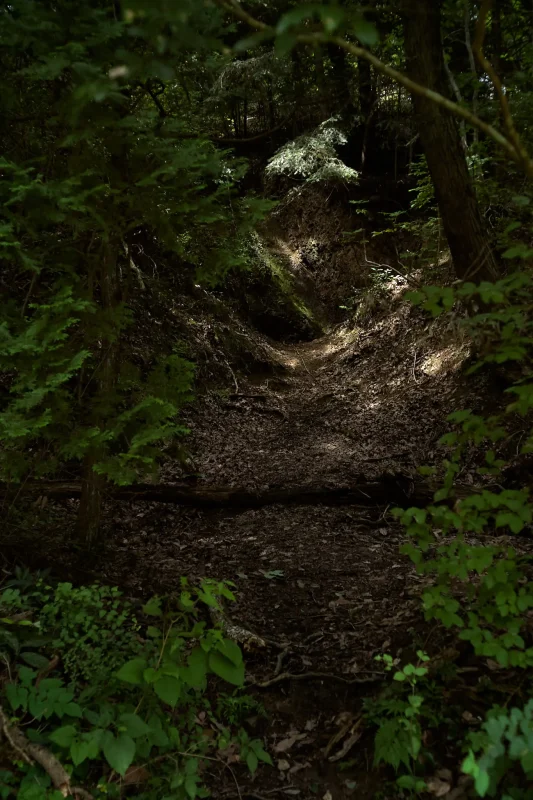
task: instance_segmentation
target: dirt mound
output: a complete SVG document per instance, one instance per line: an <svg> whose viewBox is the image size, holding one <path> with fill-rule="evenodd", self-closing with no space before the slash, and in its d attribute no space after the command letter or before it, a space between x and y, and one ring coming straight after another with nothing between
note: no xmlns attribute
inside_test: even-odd
<svg viewBox="0 0 533 800"><path fill-rule="evenodd" d="M339 321L346 316L345 309L356 292L371 283L373 269L380 265L397 266L397 254L391 237L387 235L372 240L372 231L384 222L378 220L377 212L381 199L379 195L369 200L366 188L352 187L348 190L324 186L304 185L290 190L272 214L271 224L277 226L278 238L294 263L313 285L315 294L332 321Z"/></svg>

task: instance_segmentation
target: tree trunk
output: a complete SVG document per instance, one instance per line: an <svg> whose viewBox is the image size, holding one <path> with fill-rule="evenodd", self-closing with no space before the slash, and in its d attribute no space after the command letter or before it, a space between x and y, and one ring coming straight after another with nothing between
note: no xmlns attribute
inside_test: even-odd
<svg viewBox="0 0 533 800"><path fill-rule="evenodd" d="M105 479L94 470L95 465L105 456L105 447L99 443L89 449L84 460L81 487L81 492L76 527L77 537L88 547L94 546L99 537ZM112 335L101 340L100 362L97 374L97 386L96 395L93 399L98 407L111 403L114 394L116 383L116 341ZM118 304L119 283L117 269L117 249L112 242L107 242L102 253L99 281L102 309L111 312ZM105 420L101 418L94 421L98 427L104 428Z"/></svg>
<svg viewBox="0 0 533 800"><path fill-rule="evenodd" d="M361 116L365 119L370 115L376 98L372 80L372 69L370 63L365 59L358 58L358 81L359 103Z"/></svg>
<svg viewBox="0 0 533 800"><path fill-rule="evenodd" d="M413 94L412 98L421 139L440 210L443 225L458 278L475 282L498 279L498 269L488 239L479 209L456 122L446 111L425 97ZM404 15L404 32L408 75L414 80L440 93L447 94L440 26L440 10L438 0L402 0L402 8Z"/></svg>
<svg viewBox="0 0 533 800"><path fill-rule="evenodd" d="M348 62L345 51L333 45L328 45L327 52L332 68L332 87L330 113L334 114L339 113L346 118L350 116L353 112L353 107L350 87L351 77L351 68Z"/></svg>

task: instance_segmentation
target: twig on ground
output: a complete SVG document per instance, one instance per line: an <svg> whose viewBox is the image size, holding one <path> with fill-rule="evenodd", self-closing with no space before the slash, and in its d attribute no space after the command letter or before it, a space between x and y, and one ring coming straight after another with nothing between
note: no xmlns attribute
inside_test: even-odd
<svg viewBox="0 0 533 800"><path fill-rule="evenodd" d="M241 789L241 796L255 800L265 800L267 796L271 796L275 794L285 794L289 789L295 788L294 784L290 784L283 787L278 787L273 789L267 790L262 794L247 791L246 789ZM228 798L238 797L230 791L223 794L223 797Z"/></svg>
<svg viewBox="0 0 533 800"><path fill-rule="evenodd" d="M279 653L277 658L276 667L274 672L274 676L278 676L281 672L282 667L284 659L288 655L289 651L289 647L287 647Z"/></svg>
<svg viewBox="0 0 533 800"><path fill-rule="evenodd" d="M351 685L378 682L384 677L384 673L369 672L367 677L349 679L342 676L324 672L307 672L298 674L288 673L282 673L266 681L260 682L251 682L247 684L248 687L267 688L281 682L293 680L313 680L317 679L324 680L332 680Z"/></svg>

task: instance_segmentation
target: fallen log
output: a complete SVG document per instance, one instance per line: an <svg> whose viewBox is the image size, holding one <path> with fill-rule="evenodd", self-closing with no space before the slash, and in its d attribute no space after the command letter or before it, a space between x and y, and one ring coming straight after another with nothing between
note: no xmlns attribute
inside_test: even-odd
<svg viewBox="0 0 533 800"><path fill-rule="evenodd" d="M403 475L392 476L386 475L379 480L368 482L357 482L350 486L337 487L321 486L291 486L284 488L251 489L224 487L192 487L187 484L137 484L125 487L109 487L106 493L106 499L135 502L155 502L211 509L221 508L244 509L259 508L272 505L326 505L330 506L353 505L363 506L394 505L406 508L412 505L426 505L432 501L434 488L427 483L413 480ZM46 497L53 499L76 499L80 497L82 487L80 482L62 481L30 481L19 486L0 484L0 495L12 501L21 496ZM473 492L470 486L468 492Z"/></svg>

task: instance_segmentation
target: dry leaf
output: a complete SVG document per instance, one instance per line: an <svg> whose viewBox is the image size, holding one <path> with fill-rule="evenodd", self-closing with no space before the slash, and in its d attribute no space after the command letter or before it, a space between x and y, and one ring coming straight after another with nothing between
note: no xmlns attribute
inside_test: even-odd
<svg viewBox="0 0 533 800"><path fill-rule="evenodd" d="M446 768L442 768L436 771L436 776L442 780L447 781L453 784L453 774L451 770Z"/></svg>
<svg viewBox="0 0 533 800"><path fill-rule="evenodd" d="M323 797L322 800L333 800L333 797L330 791L328 790Z"/></svg>
<svg viewBox="0 0 533 800"><path fill-rule="evenodd" d="M427 789L433 796L438 798L446 796L450 792L451 788L451 784L447 781L441 779L437 777L432 777L427 782Z"/></svg>
<svg viewBox="0 0 533 800"><path fill-rule="evenodd" d="M145 783L149 780L150 774L144 767L140 766L130 766L126 771L122 782L126 785L135 785Z"/></svg>
<svg viewBox="0 0 533 800"><path fill-rule="evenodd" d="M289 773L290 774L295 774L303 769L310 767L312 765L308 762L303 762L305 763L296 763L290 768Z"/></svg>
<svg viewBox="0 0 533 800"><path fill-rule="evenodd" d="M282 772L284 772L290 769L290 763L286 760L279 760L277 763L278 770Z"/></svg>
<svg viewBox="0 0 533 800"><path fill-rule="evenodd" d="M306 734L295 734L282 740L274 746L274 752L281 753L287 752L296 742L306 738Z"/></svg>

